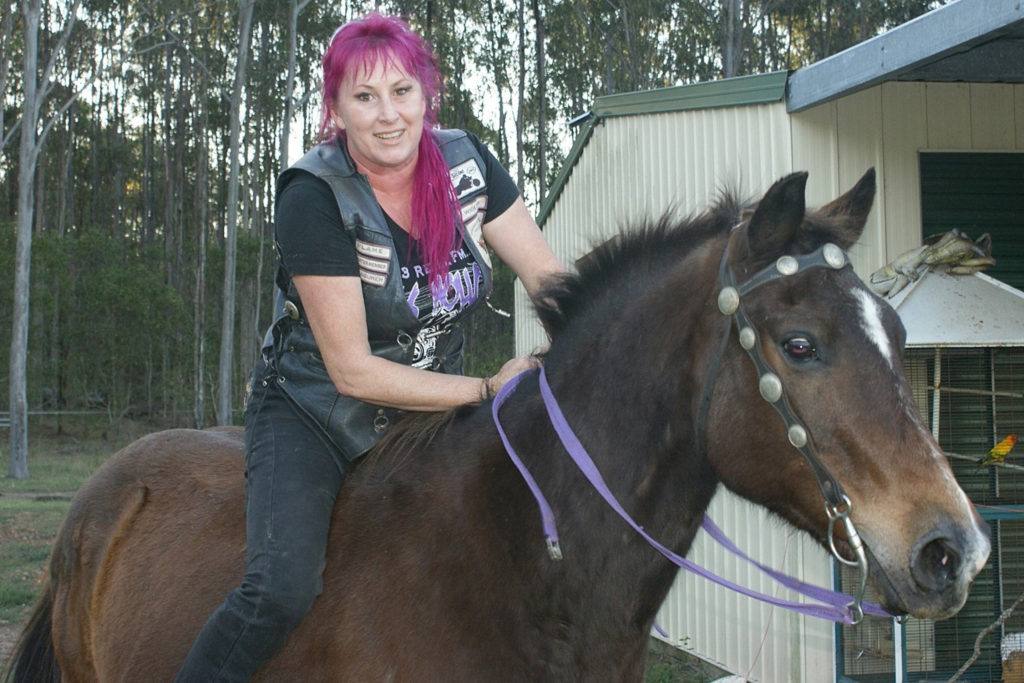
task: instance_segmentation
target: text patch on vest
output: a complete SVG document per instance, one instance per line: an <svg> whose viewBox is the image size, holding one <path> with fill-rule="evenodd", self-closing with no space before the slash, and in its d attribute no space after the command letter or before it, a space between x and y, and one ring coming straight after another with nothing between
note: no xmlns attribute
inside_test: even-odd
<svg viewBox="0 0 1024 683"><path fill-rule="evenodd" d="M379 245L356 239L355 244L360 277L361 281L374 286L383 287L387 284L391 251L391 247L384 245Z"/></svg>

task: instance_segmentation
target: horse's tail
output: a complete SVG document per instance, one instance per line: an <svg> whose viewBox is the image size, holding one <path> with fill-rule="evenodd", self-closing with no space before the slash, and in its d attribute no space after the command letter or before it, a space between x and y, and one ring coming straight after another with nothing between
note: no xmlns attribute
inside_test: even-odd
<svg viewBox="0 0 1024 683"><path fill-rule="evenodd" d="M48 582L44 592L37 604L4 669L0 674L0 680L9 683L61 683L61 673L56 661L51 629L53 609L52 585Z"/></svg>

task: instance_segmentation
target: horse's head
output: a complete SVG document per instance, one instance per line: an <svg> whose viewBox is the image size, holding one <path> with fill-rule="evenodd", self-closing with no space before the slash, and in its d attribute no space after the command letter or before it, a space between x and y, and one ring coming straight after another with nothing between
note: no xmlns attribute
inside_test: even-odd
<svg viewBox="0 0 1024 683"><path fill-rule="evenodd" d="M870 578L887 610L921 617L948 618L964 605L971 580L985 564L990 548L986 528L956 481L947 460L919 415L901 366L905 332L895 311L871 292L849 267L803 267L793 274L769 278L741 296L741 314L755 333L753 349L781 382L782 400L806 431L806 448L816 456L849 498L850 516L866 547ZM758 395L760 370L741 348L734 328L714 387L707 421L709 457L722 481L733 491L762 504L828 545L825 503L809 461L790 442L790 428L768 400ZM813 254L828 242L847 250L860 236L872 203L875 186L874 171L869 171L851 191L819 210L806 213L804 199L806 174L793 174L776 183L729 238L728 264L739 288L783 257ZM845 532L835 532L840 553L853 557Z"/></svg>

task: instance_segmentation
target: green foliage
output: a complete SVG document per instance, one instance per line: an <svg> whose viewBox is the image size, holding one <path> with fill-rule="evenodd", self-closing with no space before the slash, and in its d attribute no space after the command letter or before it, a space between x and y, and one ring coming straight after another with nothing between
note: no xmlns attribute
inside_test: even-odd
<svg viewBox="0 0 1024 683"><path fill-rule="evenodd" d="M170 360L170 368L188 363L190 347L183 333L186 306L180 294L164 282L163 256L151 248L144 249L97 231L75 237L44 234L34 241L32 277L32 318L38 322L30 336L30 347L46 351L34 357L30 373L41 401L45 388L53 407L106 408L117 415L146 398L146 393L165 379L172 383L178 381L178 376L162 378L163 360Z"/></svg>
<svg viewBox="0 0 1024 683"><path fill-rule="evenodd" d="M10 339L13 320L12 316L14 260L15 246L15 226L13 221L0 220L0 273L8 273L12 274L8 284L0 300L0 389L5 397L9 389L8 378Z"/></svg>

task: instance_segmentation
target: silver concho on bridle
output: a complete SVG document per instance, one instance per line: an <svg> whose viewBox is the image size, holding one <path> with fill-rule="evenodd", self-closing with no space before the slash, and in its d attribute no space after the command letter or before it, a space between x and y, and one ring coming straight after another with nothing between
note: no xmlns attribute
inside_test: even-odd
<svg viewBox="0 0 1024 683"><path fill-rule="evenodd" d="M788 441L803 455L814 472L825 503L825 510L828 518L827 541L832 555L842 564L857 568L859 572L858 589L849 607L854 625L863 619L863 601L866 585L868 566L864 545L850 517L852 505L839 483L817 455L812 446L807 431L788 402L781 380L764 358L757 341L757 332L746 316L742 306L742 297L762 284L791 276L811 268L825 268L840 270L849 264L844 251L835 244L827 243L810 254L798 256L784 255L740 285L735 284L732 272L728 265L728 247L723 255L719 274L720 290L716 301L721 314L731 317L737 328L739 343L754 363L759 378L758 389L762 398L774 407L786 424ZM855 559L849 560L842 556L837 549L834 535L836 522L842 524Z"/></svg>

